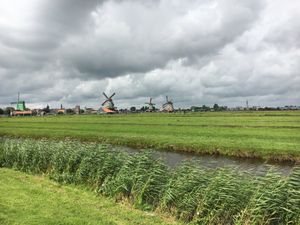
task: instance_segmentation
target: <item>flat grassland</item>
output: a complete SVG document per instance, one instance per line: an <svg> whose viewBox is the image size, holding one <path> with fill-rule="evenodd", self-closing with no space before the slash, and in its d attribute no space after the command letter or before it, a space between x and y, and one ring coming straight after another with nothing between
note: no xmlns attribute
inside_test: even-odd
<svg viewBox="0 0 300 225"><path fill-rule="evenodd" d="M84 141L94 141L140 148L152 148L200 153L219 154L243 157L257 157L265 159L284 161L287 160L300 162L300 111L271 111L255 112L248 111L246 112L210 112L179 114L181 113L169 114L155 113L107 115L86 115L35 117L0 118L0 136L17 136L39 138L41 137L62 139L67 137L78 139Z"/></svg>
<svg viewBox="0 0 300 225"><path fill-rule="evenodd" d="M164 224L175 224L175 222L169 221L164 221L152 213L148 213L133 209L116 203L112 200L101 196L97 196L91 192L80 188L69 185L61 185L41 176L34 176L8 169L0 168L0 224L29 224L33 225L48 224L104 224L102 225L126 224L130 225L135 224L155 225Z"/></svg>

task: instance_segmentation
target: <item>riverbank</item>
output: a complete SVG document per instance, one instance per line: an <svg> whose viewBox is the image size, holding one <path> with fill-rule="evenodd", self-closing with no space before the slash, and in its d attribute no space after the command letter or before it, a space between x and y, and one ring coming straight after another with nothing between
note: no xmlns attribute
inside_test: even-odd
<svg viewBox="0 0 300 225"><path fill-rule="evenodd" d="M0 135L22 137L61 139L70 138L83 141L95 141L101 143L107 143L117 145L122 145L137 148L151 148L176 151L192 152L198 154L218 154L245 158L258 158L273 161L281 161L300 162L300 112L296 111L278 111L274 112L214 112L182 114L162 114L158 113L154 114L147 113L143 114L119 115L67 116L37 117L11 118L0 118Z"/></svg>
<svg viewBox="0 0 300 225"><path fill-rule="evenodd" d="M115 225L119 224L126 225L131 225L136 224L143 225L178 224L169 219L164 219L157 214L144 212L134 209L127 205L117 204L112 200L95 194L89 191L74 185L62 185L52 181L42 176L35 176L5 168L0 168L0 223L4 225L17 224L25 224L38 225L42 224L46 225L51 224L89 224L94 225L98 224L107 225Z"/></svg>

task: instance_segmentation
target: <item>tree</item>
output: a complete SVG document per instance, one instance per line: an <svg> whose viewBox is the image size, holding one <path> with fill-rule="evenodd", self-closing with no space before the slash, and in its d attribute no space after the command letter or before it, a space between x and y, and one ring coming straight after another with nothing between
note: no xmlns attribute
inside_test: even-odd
<svg viewBox="0 0 300 225"><path fill-rule="evenodd" d="M219 111L220 108L219 108L218 104L215 103L213 107L214 111Z"/></svg>
<svg viewBox="0 0 300 225"><path fill-rule="evenodd" d="M4 109L4 114L7 115L11 115L9 114L15 110L13 107L6 107L5 111Z"/></svg>
<svg viewBox="0 0 300 225"><path fill-rule="evenodd" d="M191 106L190 110L193 112L198 112L202 111L202 107L195 106Z"/></svg>
<svg viewBox="0 0 300 225"><path fill-rule="evenodd" d="M202 108L203 111L210 111L210 107L209 107L205 105L203 105Z"/></svg>
<svg viewBox="0 0 300 225"><path fill-rule="evenodd" d="M0 115L3 115L4 113L4 111L1 107L0 109Z"/></svg>
<svg viewBox="0 0 300 225"><path fill-rule="evenodd" d="M150 107L144 106L143 107L142 106L140 110L143 112L147 111L149 108Z"/></svg>
<svg viewBox="0 0 300 225"><path fill-rule="evenodd" d="M66 109L66 113L69 114L74 114L74 110L72 109Z"/></svg>

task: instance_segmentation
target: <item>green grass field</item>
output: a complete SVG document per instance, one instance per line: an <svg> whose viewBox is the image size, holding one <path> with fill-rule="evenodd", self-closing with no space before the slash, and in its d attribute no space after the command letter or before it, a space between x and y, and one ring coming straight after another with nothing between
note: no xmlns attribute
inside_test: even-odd
<svg viewBox="0 0 300 225"><path fill-rule="evenodd" d="M32 137L63 138L67 137L74 138L85 141L96 141L134 147L152 148L203 153L215 153L243 157L258 157L275 160L290 160L300 162L300 111L276 111L272 112L214 112L179 114L138 114L124 115L62 116L40 117L8 118L0 118L0 135Z"/></svg>
<svg viewBox="0 0 300 225"><path fill-rule="evenodd" d="M164 221L153 213L142 212L120 204L116 204L113 200L96 195L89 191L69 185L60 185L41 176L34 176L8 169L0 168L0 224L28 224L32 225L51 224L95 224L112 225L117 224L126 225L143 224L147 225L156 224L176 224L169 219Z"/></svg>

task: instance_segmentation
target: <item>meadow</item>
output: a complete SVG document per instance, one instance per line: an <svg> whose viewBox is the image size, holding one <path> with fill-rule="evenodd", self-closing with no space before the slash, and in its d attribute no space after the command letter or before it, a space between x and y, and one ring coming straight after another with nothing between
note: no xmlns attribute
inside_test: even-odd
<svg viewBox="0 0 300 225"><path fill-rule="evenodd" d="M36 216L47 224L46 221L71 223L91 221L91 225L100 216L99 222L112 224L116 221L121 220L120 224L126 224L126 218L134 224L152 224L159 223L159 219L152 219L141 214L140 221L138 223L138 213L129 212L127 216L121 206L109 206L112 200L129 204L138 209L171 216L181 221L196 224L300 224L300 167L294 167L293 171L287 176L281 176L271 170L264 176L256 177L244 172L240 172L234 168L212 169L205 168L192 161L187 161L175 168L169 168L159 159L152 158L151 150L132 155L122 152L118 152L96 143L82 143L78 141L55 141L45 140L2 138L0 142L0 167L12 168L26 173L43 175L55 181L57 184L42 180L6 169L0 168L0 178L2 182L0 189L0 218L3 222L26 219ZM99 202L95 199L87 201L85 192L71 190L70 194L67 187L57 188L58 183L70 185L84 186L99 194ZM60 208L62 215L68 215L67 220L63 222L63 217L54 216ZM104 209L97 213L97 206L102 209L102 204ZM107 197L101 204L103 196ZM38 188L34 183L39 185L43 188ZM44 216L45 211L51 213ZM81 218L86 214L89 218ZM25 203L25 210L21 209ZM69 192L65 197L64 192ZM107 216L112 212L111 217Z"/></svg>
<svg viewBox="0 0 300 225"><path fill-rule="evenodd" d="M0 118L0 136L18 136L38 138L44 137L58 139L72 138L83 141L94 141L140 148L152 148L179 151L213 154L219 154L231 156L260 158L278 161L289 161L300 162L300 111L268 111L258 112L255 111L251 112L210 112L179 114L181 113L169 114L156 113L107 115L86 115L35 117Z"/></svg>
<svg viewBox="0 0 300 225"><path fill-rule="evenodd" d="M78 225L83 225L87 224L92 225L131 225L135 224L144 225L157 225L178 224L170 219L163 220L158 214L143 212L121 204L117 204L112 200L95 194L85 188L72 185L62 185L56 182L49 180L46 176L29 175L25 173L5 168L0 168L0 225L20 224L41 225L46 225L50 224L55 225L59 224Z"/></svg>

